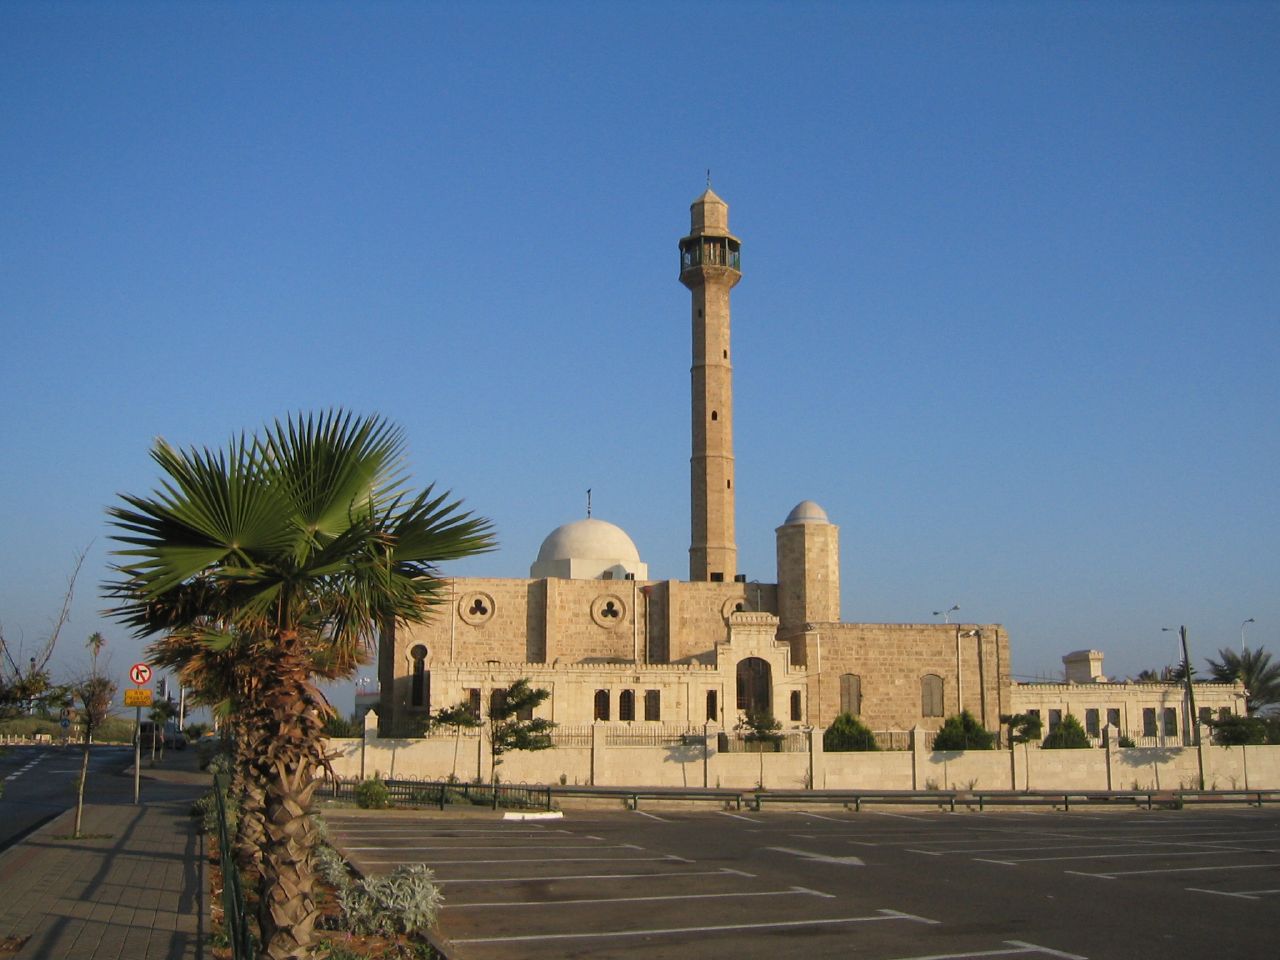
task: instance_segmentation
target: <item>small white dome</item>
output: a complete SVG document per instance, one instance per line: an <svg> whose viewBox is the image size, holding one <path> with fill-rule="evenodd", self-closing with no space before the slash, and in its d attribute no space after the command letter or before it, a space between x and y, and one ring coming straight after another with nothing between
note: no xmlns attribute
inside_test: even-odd
<svg viewBox="0 0 1280 960"><path fill-rule="evenodd" d="M626 532L616 525L594 518L587 518L562 525L551 532L543 542L531 570L533 578L560 577L579 579L593 579L608 576L620 579L629 573L642 580L647 574L647 565L641 563L637 548Z"/></svg>
<svg viewBox="0 0 1280 960"><path fill-rule="evenodd" d="M829 523L828 516L822 507L812 500L804 500L795 506L787 516L784 525L808 523Z"/></svg>

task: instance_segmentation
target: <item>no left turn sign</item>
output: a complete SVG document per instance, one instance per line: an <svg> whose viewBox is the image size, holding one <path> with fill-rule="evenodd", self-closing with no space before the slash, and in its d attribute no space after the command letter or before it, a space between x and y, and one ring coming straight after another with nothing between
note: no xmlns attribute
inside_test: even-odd
<svg viewBox="0 0 1280 960"><path fill-rule="evenodd" d="M145 663L137 663L132 666L129 673L130 678L133 683L137 685L143 685L150 681L152 674L151 668Z"/></svg>

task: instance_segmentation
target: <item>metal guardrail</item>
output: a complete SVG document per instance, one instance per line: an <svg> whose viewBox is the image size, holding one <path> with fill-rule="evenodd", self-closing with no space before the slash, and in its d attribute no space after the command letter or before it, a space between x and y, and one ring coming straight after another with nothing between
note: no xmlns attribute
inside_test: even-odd
<svg viewBox="0 0 1280 960"><path fill-rule="evenodd" d="M744 793L737 789L702 788L620 787L573 786L562 785L549 788L552 795L556 797L619 799L626 801L629 809L638 809L640 800L663 800L714 801L732 805L737 809L741 809L744 802L748 802Z"/></svg>
<svg viewBox="0 0 1280 960"><path fill-rule="evenodd" d="M233 960L253 960L255 953L254 939L249 924L240 874L233 855L233 839L230 834L225 800L229 786L229 777L223 772L214 775L214 791L220 862L223 880L222 899L224 914L224 923L232 951Z"/></svg>

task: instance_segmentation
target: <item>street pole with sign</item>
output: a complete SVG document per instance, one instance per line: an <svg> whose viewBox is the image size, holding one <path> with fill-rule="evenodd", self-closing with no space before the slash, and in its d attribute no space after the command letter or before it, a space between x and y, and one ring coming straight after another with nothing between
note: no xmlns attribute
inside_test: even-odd
<svg viewBox="0 0 1280 960"><path fill-rule="evenodd" d="M141 723L141 710L143 706L150 706L152 701L152 691L141 686L151 680L151 669L146 663L139 663L132 666L129 673L130 679L137 686L133 689L126 689L124 696L124 706L135 706L135 730L134 734L135 750L134 805L139 804L140 797Z"/></svg>

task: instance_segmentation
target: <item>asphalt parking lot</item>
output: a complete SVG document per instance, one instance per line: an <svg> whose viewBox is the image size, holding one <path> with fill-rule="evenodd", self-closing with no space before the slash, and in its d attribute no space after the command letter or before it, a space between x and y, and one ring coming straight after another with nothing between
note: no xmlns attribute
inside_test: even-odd
<svg viewBox="0 0 1280 960"><path fill-rule="evenodd" d="M570 811L559 821L512 821L437 813L333 812L327 815L332 840L364 872L387 872L400 862L425 862L435 870L447 901L438 926L455 960L530 958L866 958L870 960L938 960L975 957L1080 958L1087 960L1270 958L1280 954L1280 812L1238 807L1165 811L942 813L847 812L837 808L751 812L694 810Z"/></svg>

